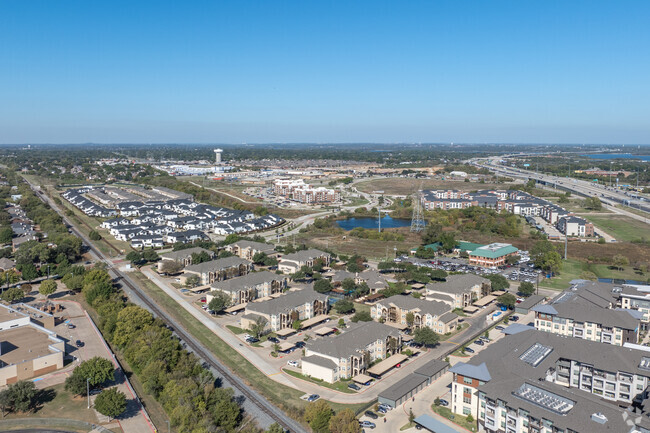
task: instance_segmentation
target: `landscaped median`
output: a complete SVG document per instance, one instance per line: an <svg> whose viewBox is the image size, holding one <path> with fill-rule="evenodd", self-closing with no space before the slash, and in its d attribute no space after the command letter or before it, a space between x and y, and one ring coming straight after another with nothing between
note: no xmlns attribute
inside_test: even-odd
<svg viewBox="0 0 650 433"><path fill-rule="evenodd" d="M267 376L260 371L251 363L234 349L206 327L183 308L178 308L178 304L161 289L152 282L143 274L139 272L131 272L130 275L155 303L162 308L187 331L204 345L228 368L246 381L248 385L254 388L264 395L271 403L283 409L290 415L297 419L301 415L297 412L305 407L307 403L299 398L305 393L280 384ZM333 409L337 411L348 408L358 413L366 409L372 403L345 404L328 402Z"/></svg>
<svg viewBox="0 0 650 433"><path fill-rule="evenodd" d="M302 380L309 382L344 393L356 393L347 386L352 382L349 380L344 380L338 381L332 384L319 379L317 379L307 376L295 371L286 369L283 368L283 372L289 375Z"/></svg>

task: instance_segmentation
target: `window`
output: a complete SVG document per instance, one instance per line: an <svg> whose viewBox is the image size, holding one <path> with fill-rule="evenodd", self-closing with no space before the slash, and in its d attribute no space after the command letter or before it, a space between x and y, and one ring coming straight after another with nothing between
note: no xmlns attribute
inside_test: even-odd
<svg viewBox="0 0 650 433"><path fill-rule="evenodd" d="M463 392L466 394L472 394L472 389L470 388L464 387Z"/></svg>
<svg viewBox="0 0 650 433"><path fill-rule="evenodd" d="M471 409L467 407L463 407L463 411L462 411L464 415L468 415L471 414Z"/></svg>
<svg viewBox="0 0 650 433"><path fill-rule="evenodd" d="M471 404L471 399L472 401L471 397L468 397L464 396L463 399L463 403L467 404Z"/></svg>
<svg viewBox="0 0 650 433"><path fill-rule="evenodd" d="M472 378L464 377L463 380L464 383L467 384L472 384Z"/></svg>

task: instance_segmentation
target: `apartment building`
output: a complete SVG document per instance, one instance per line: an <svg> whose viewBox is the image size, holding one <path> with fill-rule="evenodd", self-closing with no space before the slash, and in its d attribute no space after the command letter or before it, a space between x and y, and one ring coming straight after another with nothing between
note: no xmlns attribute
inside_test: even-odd
<svg viewBox="0 0 650 433"><path fill-rule="evenodd" d="M264 253L267 255L271 255L275 254L274 245L258 242L246 240L242 240L226 246L225 250L230 252L241 258L252 261L254 256L259 253Z"/></svg>
<svg viewBox="0 0 650 433"><path fill-rule="evenodd" d="M309 249L279 257L278 269L286 274L292 274L298 271L303 266L313 267L316 261L321 260L324 266L329 266L331 258L330 254L316 249Z"/></svg>
<svg viewBox="0 0 650 433"><path fill-rule="evenodd" d="M210 288L214 292L222 292L227 294L231 297L231 301L233 305L246 303L258 299L281 293L287 288L289 277L282 275L278 275L268 271L263 271L259 272L252 272L240 277L225 280L213 283ZM206 302L209 304L213 296L212 293L206 296Z"/></svg>
<svg viewBox="0 0 650 433"><path fill-rule="evenodd" d="M171 261L179 264L183 266L183 267L187 266L192 265L192 256L196 254L197 255L203 253L208 254L209 258L214 258L215 254L213 251L198 247L191 248L175 251L174 251L159 255L161 259L158 263L158 271L161 271L162 267L163 267L165 262Z"/></svg>
<svg viewBox="0 0 650 433"><path fill-rule="evenodd" d="M640 321L639 316L628 310L603 308L580 301L577 296L575 301L565 301L539 305L532 308L535 313L535 328L538 330L564 336L578 338L620 346L626 343L636 344L638 340Z"/></svg>
<svg viewBox="0 0 650 433"><path fill-rule="evenodd" d="M276 195L283 196L302 203L327 203L341 200L339 190L322 187L315 187L305 183L303 179L278 179L274 181L273 190Z"/></svg>
<svg viewBox="0 0 650 433"><path fill-rule="evenodd" d="M276 332L282 329L290 328L296 320L306 320L311 319L317 316L326 314L329 310L329 296L316 292L311 288L305 288L300 290L292 290L281 296L271 299L259 302L251 302L246 305L245 312L241 319L241 329L249 329L250 323L254 322L258 317L263 317L267 322L268 327L271 331Z"/></svg>
<svg viewBox="0 0 650 433"><path fill-rule="evenodd" d="M648 394L646 390L650 374L650 352L624 347L612 346L604 351L601 343L578 339L573 339L525 328L493 344L482 351L468 363L458 363L449 370L454 374L451 393L451 410L455 413L476 415L480 429L493 433L563 432L567 433L644 432L650 427L648 416L625 414L626 408L634 402L644 409Z"/></svg>
<svg viewBox="0 0 650 433"><path fill-rule="evenodd" d="M582 218L574 216L564 216L566 217L559 218L557 223L557 227L560 232L568 236L589 237L594 237L594 228L593 224Z"/></svg>
<svg viewBox="0 0 650 433"><path fill-rule="evenodd" d="M452 307L445 302L417 299L411 296L396 295L379 301L370 308L371 316L374 320L403 325L408 325L407 317L409 313L413 313L413 328L417 329L424 326L428 327L440 334L451 332L458 326L458 315L452 312Z"/></svg>
<svg viewBox="0 0 650 433"><path fill-rule="evenodd" d="M430 300L441 300L445 302L449 301L452 309L459 308L461 309L470 305L476 300L491 293L491 283L488 279L472 274L448 275L445 282L437 283L430 283L426 285L426 298Z"/></svg>
<svg viewBox="0 0 650 433"><path fill-rule="evenodd" d="M332 383L342 379L348 379L365 372L373 361L385 359L388 353L399 353L402 344L400 332L396 328L373 321L353 323L339 335L335 337L309 341L305 349L305 357L301 359L302 369L302 374Z"/></svg>
<svg viewBox="0 0 650 433"><path fill-rule="evenodd" d="M181 283L185 284L188 278L193 275L199 276L199 285L205 285L214 283L216 281L220 281L248 274L253 268L252 264L250 261L234 256L213 260L194 265L187 265L181 278Z"/></svg>

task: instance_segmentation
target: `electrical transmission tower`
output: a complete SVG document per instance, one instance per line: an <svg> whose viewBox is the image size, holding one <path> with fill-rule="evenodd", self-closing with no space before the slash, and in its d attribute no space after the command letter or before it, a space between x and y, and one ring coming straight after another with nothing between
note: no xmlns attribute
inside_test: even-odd
<svg viewBox="0 0 650 433"><path fill-rule="evenodd" d="M423 215L421 204L421 200L420 191L418 191L413 198L413 211L411 224L410 231L418 233L423 230L425 225Z"/></svg>

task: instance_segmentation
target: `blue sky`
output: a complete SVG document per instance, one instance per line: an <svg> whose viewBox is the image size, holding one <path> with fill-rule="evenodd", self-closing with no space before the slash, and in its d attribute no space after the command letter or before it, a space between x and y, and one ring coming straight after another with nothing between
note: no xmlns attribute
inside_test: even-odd
<svg viewBox="0 0 650 433"><path fill-rule="evenodd" d="M0 143L95 143L400 142L650 143L650 1L410 1L406 2L362 1L56 1L0 0Z"/></svg>

